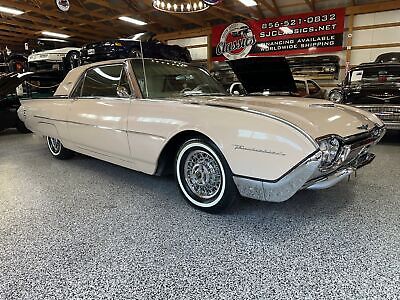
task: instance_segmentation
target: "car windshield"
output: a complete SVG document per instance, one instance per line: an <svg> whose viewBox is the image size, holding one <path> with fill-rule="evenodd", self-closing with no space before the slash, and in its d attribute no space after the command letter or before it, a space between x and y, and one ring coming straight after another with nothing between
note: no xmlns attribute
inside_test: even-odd
<svg viewBox="0 0 400 300"><path fill-rule="evenodd" d="M351 84L368 84L391 83L400 83L400 66L398 67L381 66L377 67L366 68L361 70L353 70L350 75L350 80Z"/></svg>
<svg viewBox="0 0 400 300"><path fill-rule="evenodd" d="M165 61L153 59L151 60L148 59L144 60L130 60L144 98L167 98L195 96L226 95L226 92L222 86L202 68L191 66L184 63L169 61ZM143 70L143 61L145 68L145 73ZM146 83L145 80L144 73L146 74Z"/></svg>

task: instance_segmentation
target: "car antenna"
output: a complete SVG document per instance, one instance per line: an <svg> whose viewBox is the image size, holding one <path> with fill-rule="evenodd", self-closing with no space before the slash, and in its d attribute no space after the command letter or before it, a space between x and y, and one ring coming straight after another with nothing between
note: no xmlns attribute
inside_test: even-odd
<svg viewBox="0 0 400 300"><path fill-rule="evenodd" d="M144 77L144 81L146 94L146 98L150 97L149 96L147 83L146 68L145 69L144 55L143 51L142 42L143 41L139 40L141 55L143 71Z"/></svg>

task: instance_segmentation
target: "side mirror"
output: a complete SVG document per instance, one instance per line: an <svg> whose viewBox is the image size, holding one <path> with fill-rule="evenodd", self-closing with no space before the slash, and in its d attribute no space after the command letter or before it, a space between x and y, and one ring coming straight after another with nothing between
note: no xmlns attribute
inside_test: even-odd
<svg viewBox="0 0 400 300"><path fill-rule="evenodd" d="M245 93L244 89L241 83L237 82L233 83L232 83L229 89L229 92L230 94L235 96L244 95Z"/></svg>
<svg viewBox="0 0 400 300"><path fill-rule="evenodd" d="M128 98L130 95L126 87L122 86L118 85L120 86L117 86L116 91L118 96L122 98Z"/></svg>

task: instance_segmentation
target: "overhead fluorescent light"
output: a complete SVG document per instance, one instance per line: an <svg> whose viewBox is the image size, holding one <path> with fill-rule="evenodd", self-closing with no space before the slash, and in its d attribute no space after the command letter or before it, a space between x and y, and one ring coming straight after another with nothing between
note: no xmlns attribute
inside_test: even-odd
<svg viewBox="0 0 400 300"><path fill-rule="evenodd" d="M66 39L64 38L68 38L71 36L64 34L58 33L46 31L42 31L42 34L46 36L49 36L59 38Z"/></svg>
<svg viewBox="0 0 400 300"><path fill-rule="evenodd" d="M135 19L130 17L124 16L122 16L118 18L120 20L135 24L136 25L142 26L147 25L147 23L140 20Z"/></svg>
<svg viewBox="0 0 400 300"><path fill-rule="evenodd" d="M257 6L257 2L256 2L253 0L239 0L242 4L248 7L255 6Z"/></svg>
<svg viewBox="0 0 400 300"><path fill-rule="evenodd" d="M0 7L0 12L14 15L20 15L24 13L25 12L17 9L1 6Z"/></svg>
<svg viewBox="0 0 400 300"><path fill-rule="evenodd" d="M60 39L50 38L38 38L38 40L45 41L50 41L57 42L68 43L68 41Z"/></svg>

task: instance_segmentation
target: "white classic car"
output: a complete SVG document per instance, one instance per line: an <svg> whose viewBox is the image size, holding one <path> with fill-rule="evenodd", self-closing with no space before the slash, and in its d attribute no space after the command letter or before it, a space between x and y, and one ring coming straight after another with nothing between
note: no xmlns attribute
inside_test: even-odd
<svg viewBox="0 0 400 300"><path fill-rule="evenodd" d="M40 99L24 101L18 112L21 119L31 131L46 137L49 150L54 157L61 159L69 158L74 151L148 174L159 175L174 172L179 189L190 204L209 212L217 212L227 207L239 195L260 200L279 202L287 200L300 190L307 188L321 189L333 186L359 168L371 162L375 156L369 152L371 146L377 143L385 131L383 123L374 115L358 109L322 100L277 96L264 97L261 89L262 79L251 81L252 64L257 64L257 60L238 61L238 67L235 71L240 72L240 66L245 66L247 96L230 96L205 70L185 63L153 59L127 59L102 62L78 67L70 71L51 99Z"/></svg>
<svg viewBox="0 0 400 300"><path fill-rule="evenodd" d="M62 67L69 70L77 66L80 53L80 48L70 47L58 48L60 49L47 50L33 53L28 56L28 63L31 69L34 68L33 72L34 71L42 71L42 69L53 70L60 70Z"/></svg>

